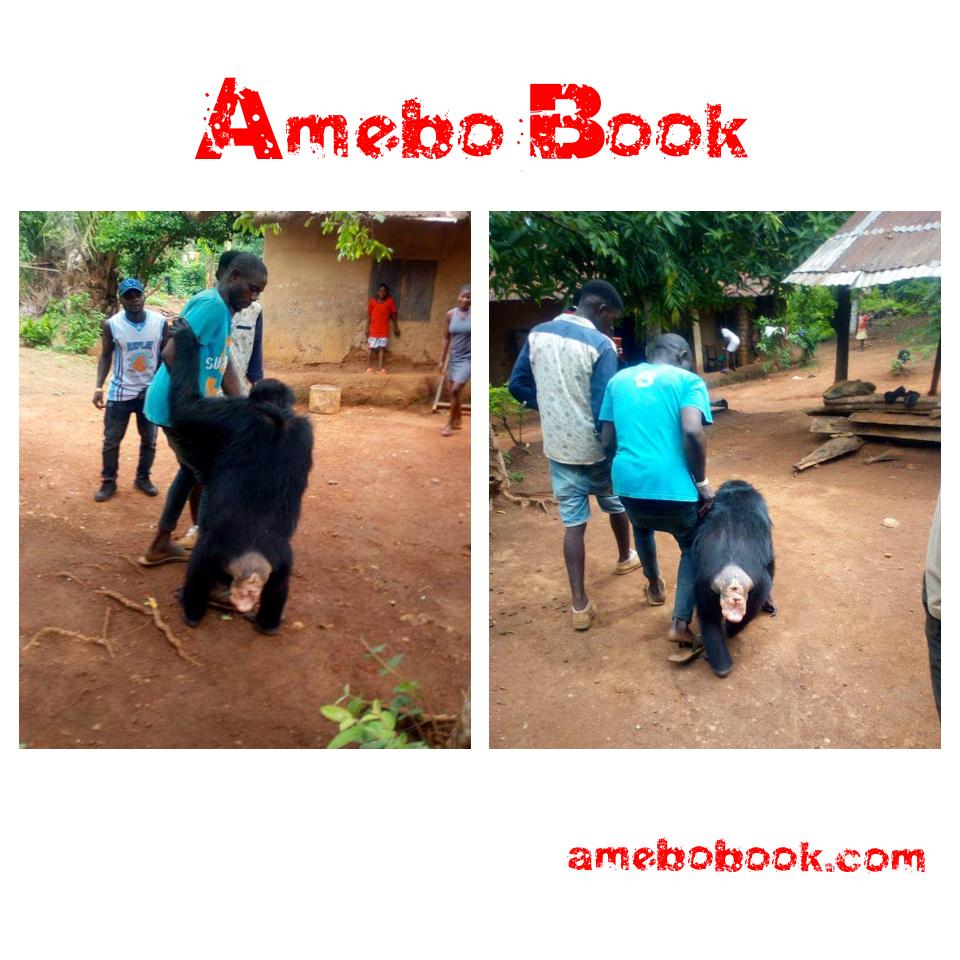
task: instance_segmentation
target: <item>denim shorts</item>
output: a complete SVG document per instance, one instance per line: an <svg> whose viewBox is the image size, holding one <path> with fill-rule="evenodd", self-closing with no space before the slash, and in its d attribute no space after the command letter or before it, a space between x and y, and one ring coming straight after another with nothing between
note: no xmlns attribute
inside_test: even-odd
<svg viewBox="0 0 960 960"><path fill-rule="evenodd" d="M559 504L560 519L566 527L574 527L586 523L590 516L589 495L594 496L601 511L610 514L623 513L624 509L619 498L613 495L609 460L587 465L562 464L548 459L553 493Z"/></svg>

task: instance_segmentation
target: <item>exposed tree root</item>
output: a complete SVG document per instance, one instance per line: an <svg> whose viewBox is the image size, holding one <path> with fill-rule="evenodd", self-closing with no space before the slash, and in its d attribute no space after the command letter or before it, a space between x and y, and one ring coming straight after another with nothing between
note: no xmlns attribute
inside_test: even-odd
<svg viewBox="0 0 960 960"><path fill-rule="evenodd" d="M168 642L176 651L180 658L195 666L202 666L201 662L192 657L184 648L181 642L161 616L158 607L154 605L146 607L133 601L118 593L108 590L102 589L94 592L110 598L128 608L151 618L155 626L164 636Z"/></svg>
<svg viewBox="0 0 960 960"><path fill-rule="evenodd" d="M24 651L38 645L41 637L48 635L62 636L79 642L90 643L102 647L107 650L112 659L115 655L113 645L106 636L96 637L90 637L74 631L52 626L47 626L36 632L25 646Z"/></svg>
<svg viewBox="0 0 960 960"><path fill-rule="evenodd" d="M554 497L550 496L515 495L501 487L495 496L501 498L509 502L517 504L521 507L536 506L545 513L549 514L549 507L557 505L557 501Z"/></svg>
<svg viewBox="0 0 960 960"><path fill-rule="evenodd" d="M88 586L87 583L68 571L58 571L52 575L54 576L63 577L73 581L82 586Z"/></svg>
<svg viewBox="0 0 960 960"><path fill-rule="evenodd" d="M146 576L145 572L139 564L129 557L118 553L111 553L107 555L126 561L129 564L142 576Z"/></svg>

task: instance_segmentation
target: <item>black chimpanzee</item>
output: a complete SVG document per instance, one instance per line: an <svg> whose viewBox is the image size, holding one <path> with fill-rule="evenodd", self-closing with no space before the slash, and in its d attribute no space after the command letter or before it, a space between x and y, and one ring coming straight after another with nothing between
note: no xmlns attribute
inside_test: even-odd
<svg viewBox="0 0 960 960"><path fill-rule="evenodd" d="M287 597L293 557L290 541L296 527L312 461L313 435L309 419L293 413L293 391L280 381L268 379L255 384L248 397L201 398L198 387L198 345L192 330L186 325L174 333L175 351L171 374L171 416L174 428L209 453L210 466L204 480L209 500L201 521L201 534L191 555L182 596L184 620L194 627L204 615L211 590L216 584L230 584L230 599L239 612L249 612L260 603L254 622L261 632L272 633L278 629Z"/></svg>
<svg viewBox="0 0 960 960"><path fill-rule="evenodd" d="M764 498L755 488L745 481L732 480L720 485L711 508L699 523L694 538L692 553L695 570L695 589L696 603L707 659L718 677L726 677L732 668L732 660L726 647L724 626L726 621L726 637L732 637L751 621L760 609L775 615L776 609L771 597L774 568L774 556L771 532L772 525Z"/></svg>

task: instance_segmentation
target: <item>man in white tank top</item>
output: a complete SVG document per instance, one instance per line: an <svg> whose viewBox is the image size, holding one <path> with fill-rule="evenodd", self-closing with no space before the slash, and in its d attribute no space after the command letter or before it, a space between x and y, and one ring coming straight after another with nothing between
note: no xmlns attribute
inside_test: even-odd
<svg viewBox="0 0 960 960"><path fill-rule="evenodd" d="M103 322L102 350L97 369L97 385L92 402L99 409L106 408L102 457L102 485L93 498L99 503L108 500L116 494L120 444L125 434L131 414L135 414L140 441L139 459L134 487L151 497L158 493L149 476L155 457L157 428L143 414L144 396L158 368L160 352L168 336L165 318L161 314L146 310L143 284L136 278L127 278L120 283L118 291L122 309ZM113 374L105 403L103 386L108 374Z"/></svg>

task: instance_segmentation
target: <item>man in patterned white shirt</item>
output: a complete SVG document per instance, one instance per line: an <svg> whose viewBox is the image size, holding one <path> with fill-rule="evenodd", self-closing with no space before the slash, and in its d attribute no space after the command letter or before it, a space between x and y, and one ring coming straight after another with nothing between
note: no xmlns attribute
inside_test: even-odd
<svg viewBox="0 0 960 960"><path fill-rule="evenodd" d="M618 369L616 348L609 335L623 307L621 296L609 283L592 279L580 290L576 309L532 329L512 372L508 387L514 398L540 411L544 453L549 462L553 491L565 529L564 554L572 596L572 624L577 631L589 629L597 610L586 594L584 581L586 525L590 515L589 496L594 496L601 511L609 514L618 549L617 575L640 568L639 558L630 545L630 526L620 500L613 495L609 465L598 438L597 421L606 385Z"/></svg>

